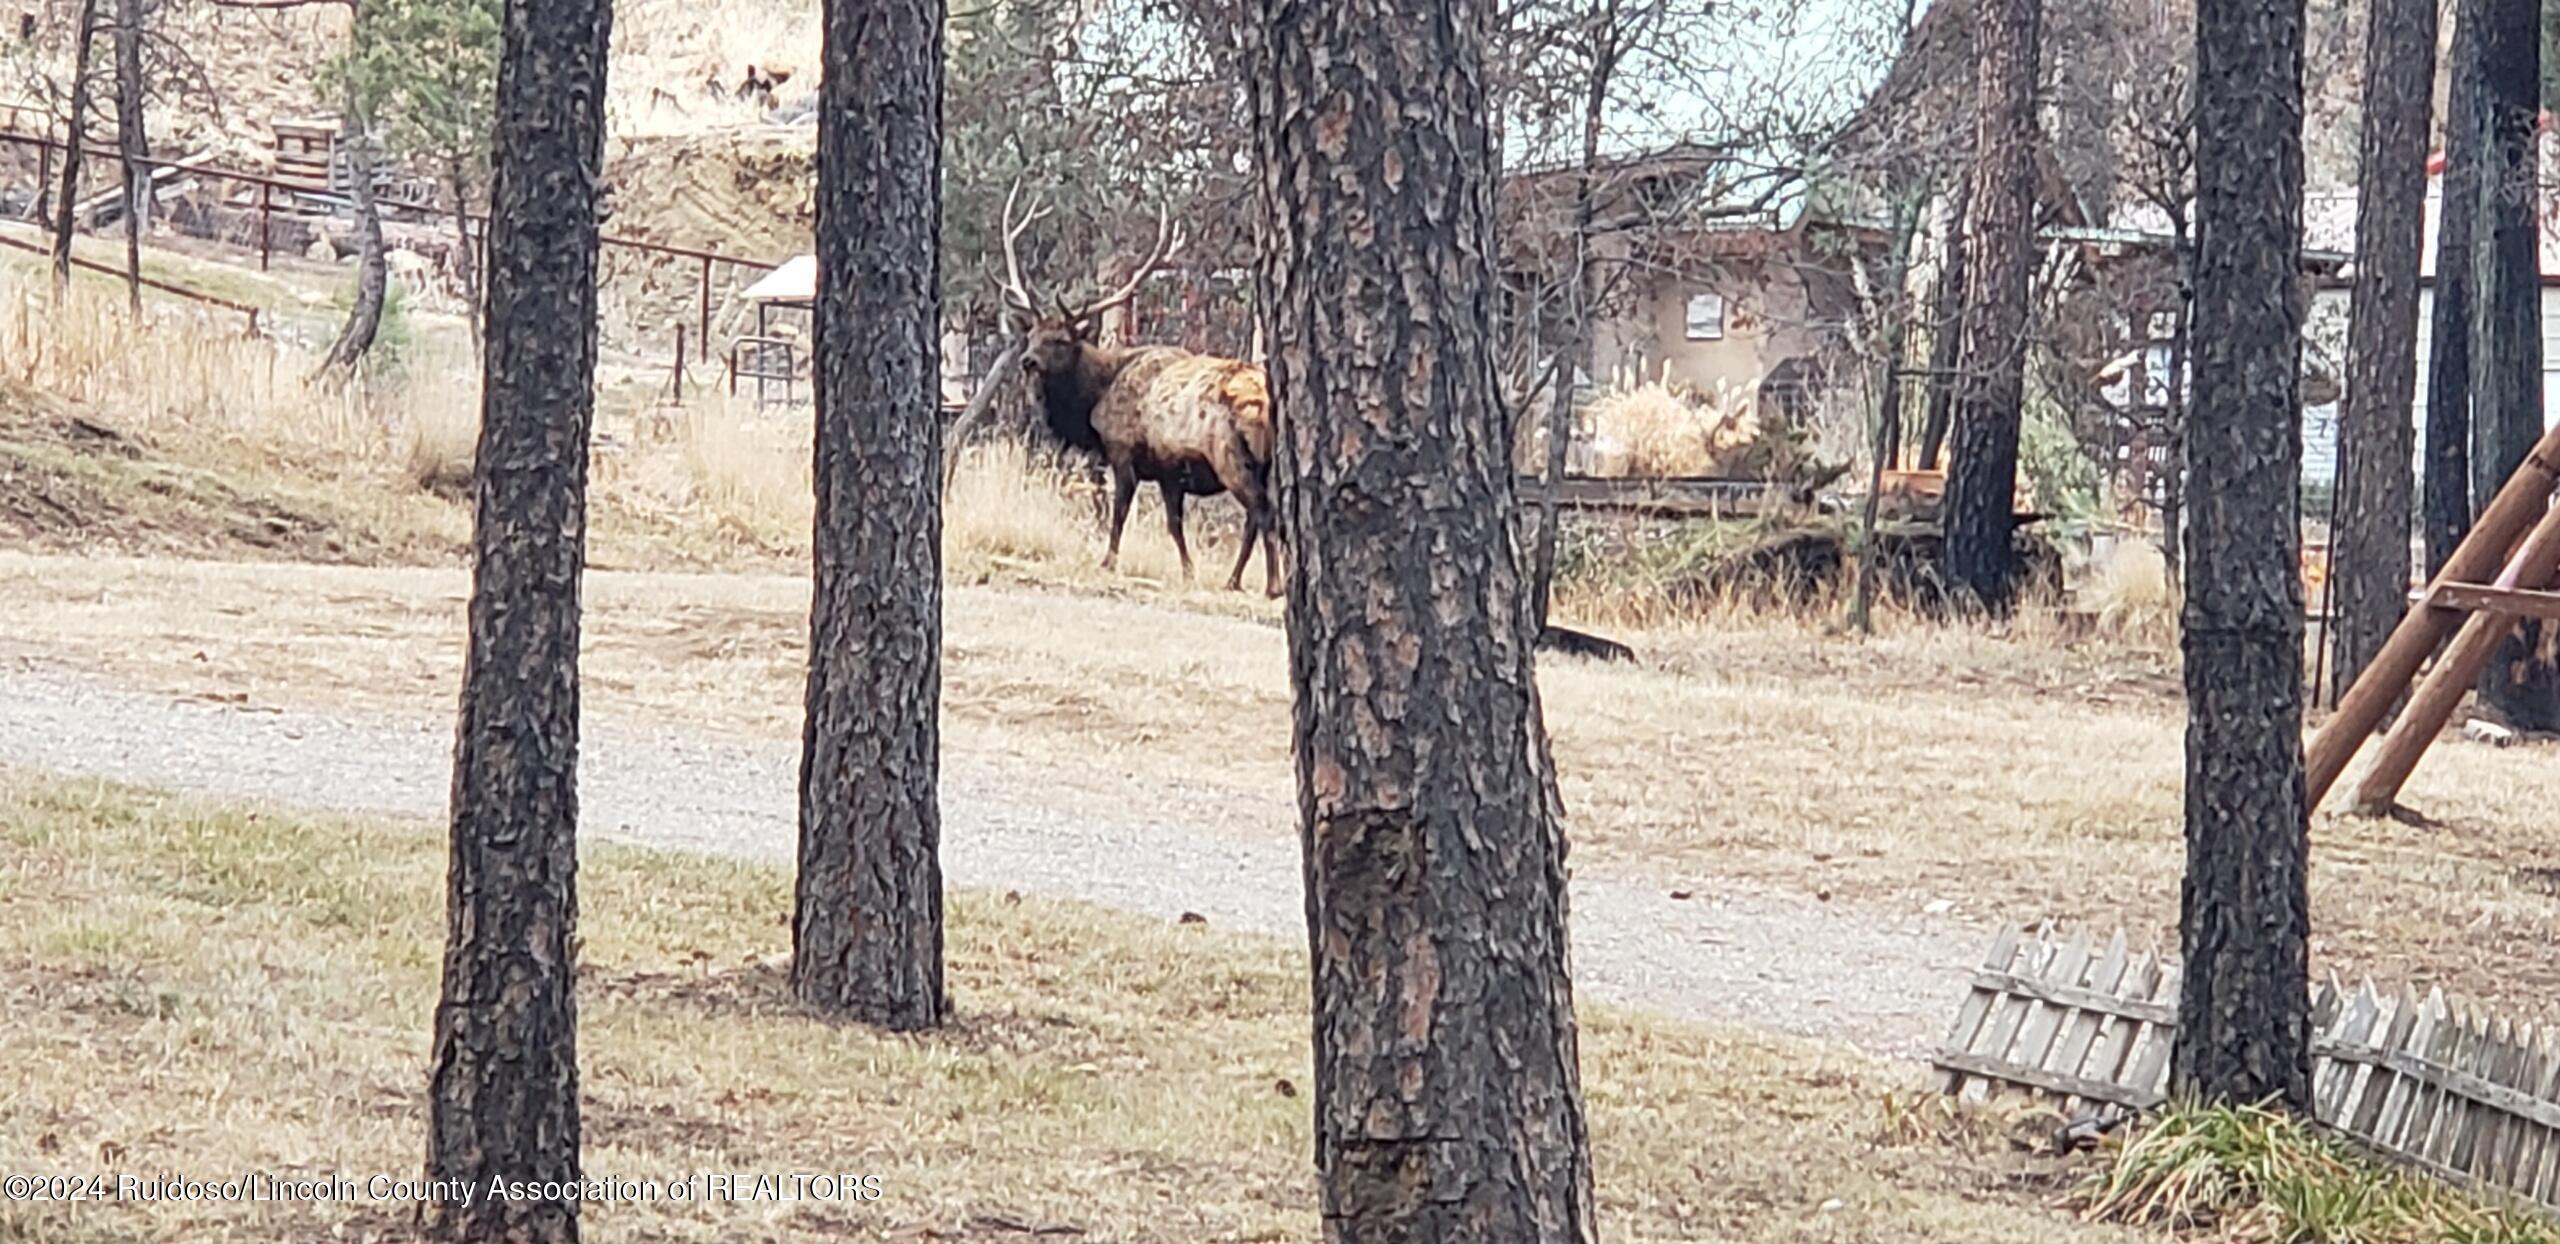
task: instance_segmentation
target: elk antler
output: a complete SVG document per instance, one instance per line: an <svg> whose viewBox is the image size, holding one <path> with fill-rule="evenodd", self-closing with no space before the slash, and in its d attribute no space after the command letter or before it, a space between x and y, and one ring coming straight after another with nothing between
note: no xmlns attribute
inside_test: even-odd
<svg viewBox="0 0 2560 1244"><path fill-rule="evenodd" d="M1088 322L1132 300L1145 280L1180 248L1183 240L1166 207L1160 204L1158 227L1156 240L1146 259L1137 267L1123 285L1098 300L1087 305L1072 318L1077 322Z"/></svg>
<svg viewBox="0 0 2560 1244"><path fill-rule="evenodd" d="M1008 192L1003 211L1003 247L1006 264L1006 274L1002 291L1008 305L1028 317L1037 318L1036 298L1024 278L1017 251L1019 239L1034 222L1048 215L1048 209L1035 201L1027 214L1017 221L1015 215L1016 201L1022 186L1018 177Z"/></svg>

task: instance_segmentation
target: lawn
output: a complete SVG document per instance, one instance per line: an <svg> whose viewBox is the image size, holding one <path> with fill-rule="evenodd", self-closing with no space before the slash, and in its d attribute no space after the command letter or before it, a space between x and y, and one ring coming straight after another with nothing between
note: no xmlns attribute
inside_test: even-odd
<svg viewBox="0 0 2560 1244"><path fill-rule="evenodd" d="M1126 1242L1313 1239L1304 979L1295 944L1000 894L956 894L950 909L950 974L958 1021L936 1034L892 1037L816 1019L794 1006L783 981L789 876L755 864L590 845L583 854L580 1008L586 1173L628 1180L730 1174L853 1173L879 1176L879 1199L601 1203L590 1212L591 1239L861 1238L1027 1240L1044 1227ZM0 783L0 1171L192 1179L415 1176L419 1170L426 1046L443 933L443 841L434 826L321 818L8 771ZM1960 1150L1910 1123L1918 1073L1833 1049L1599 1011L1586 1014L1585 1072L1605 1232L1620 1240L1965 1241L2152 1238L2077 1225L2049 1203L2065 1172L1993 1140ZM399 1206L360 1197L349 1203L0 1204L0 1237L31 1240L398 1237Z"/></svg>
<svg viewBox="0 0 2560 1244"><path fill-rule="evenodd" d="M1704 893L1739 884L1905 920L1929 913L1974 927L2052 920L2172 942L2183 847L2180 828L2183 713L2172 663L2155 653L1896 623L1869 641L1796 620L1730 618L1709 629L1633 633L1644 668L1547 661L1540 675L1572 825L1576 868ZM1202 834L1285 835L1295 823L1284 636L1265 601L1103 579L1067 550L1018 573L982 560L946 591L944 742L953 757L1005 766L1100 807L1167 808ZM29 659L141 689L417 721L445 721L456 695L466 577L458 570L71 558L0 552L0 660ZM2433 825L2321 815L2313 827L2314 954L2320 969L2447 988L2507 1009L2537 1005L2560 985L2560 824L2530 812L2560 801L2549 745L2496 749L2449 740L2430 753L2405 796ZM585 704L595 719L710 736L798 739L807 589L801 575L593 572L586 582Z"/></svg>

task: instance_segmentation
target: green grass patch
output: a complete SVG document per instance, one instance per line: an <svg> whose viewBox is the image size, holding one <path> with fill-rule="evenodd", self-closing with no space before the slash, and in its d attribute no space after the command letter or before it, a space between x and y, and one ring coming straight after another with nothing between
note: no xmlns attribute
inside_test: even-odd
<svg viewBox="0 0 2560 1244"><path fill-rule="evenodd" d="M2540 1216L2471 1198L2436 1180L2375 1165L2291 1116L2262 1108L2178 1106L2146 1122L2080 1190L2091 1220L2158 1226L2248 1244L2560 1244L2560 1230Z"/></svg>

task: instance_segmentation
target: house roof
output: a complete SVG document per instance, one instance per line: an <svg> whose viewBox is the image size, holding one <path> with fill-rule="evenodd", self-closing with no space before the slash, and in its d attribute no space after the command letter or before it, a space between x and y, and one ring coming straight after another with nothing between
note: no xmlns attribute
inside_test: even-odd
<svg viewBox="0 0 2560 1244"><path fill-rule="evenodd" d="M2047 243L2077 244L2094 250L2102 258L2128 251L2168 251L2176 245L2175 235L2165 231L2134 227L2097 227L2058 225L2041 229L2039 237ZM2315 274L2335 273L2352 261L2351 252L2309 244L2315 240L2307 232L2300 258L2304 271Z"/></svg>
<svg viewBox="0 0 2560 1244"><path fill-rule="evenodd" d="M805 254L793 258L766 274L742 294L748 301L774 304L792 304L813 303L816 297L817 263L815 255Z"/></svg>
<svg viewBox="0 0 2560 1244"><path fill-rule="evenodd" d="M2355 248L2358 213L2357 193L2350 190L2307 196L2304 217L2306 244L2351 253ZM2428 187L2423 209L2421 264L2421 283L2431 283L2435 277L2442 198L2443 157L2440 153L2428 162ZM2541 193L2539 243L2539 269L2544 284L2560 284L2560 192L2546 187ZM2542 147L2546 168L2560 151L2560 143L2555 143L2550 113L2544 114Z"/></svg>

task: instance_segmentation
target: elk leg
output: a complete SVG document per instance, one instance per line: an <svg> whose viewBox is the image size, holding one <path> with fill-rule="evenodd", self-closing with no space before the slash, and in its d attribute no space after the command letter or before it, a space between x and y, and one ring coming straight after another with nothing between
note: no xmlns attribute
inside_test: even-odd
<svg viewBox="0 0 2560 1244"><path fill-rule="evenodd" d="M1101 568L1107 571L1115 569L1124 526L1136 493L1137 481L1134 471L1114 464L1112 469L1113 481L1113 495L1108 546Z"/></svg>
<svg viewBox="0 0 2560 1244"><path fill-rule="evenodd" d="M1241 574L1253 551L1257 532L1263 540L1266 570L1266 596L1275 598L1281 594L1282 588L1278 564L1278 520L1267 489L1260 479L1249 477L1242 486L1235 490L1246 512L1246 530L1236 566L1228 586L1230 590L1241 590Z"/></svg>
<svg viewBox="0 0 2560 1244"><path fill-rule="evenodd" d="M1255 550L1256 542L1260 535L1261 515L1257 507L1247 506L1245 510L1244 527L1237 558L1225 589L1229 591L1241 591L1241 577Z"/></svg>
<svg viewBox="0 0 2560 1244"><path fill-rule="evenodd" d="M1185 525L1185 508L1186 494L1178 481L1162 481L1160 487L1169 532L1178 554L1184 578L1187 584L1193 577L1193 562L1187 548Z"/></svg>

